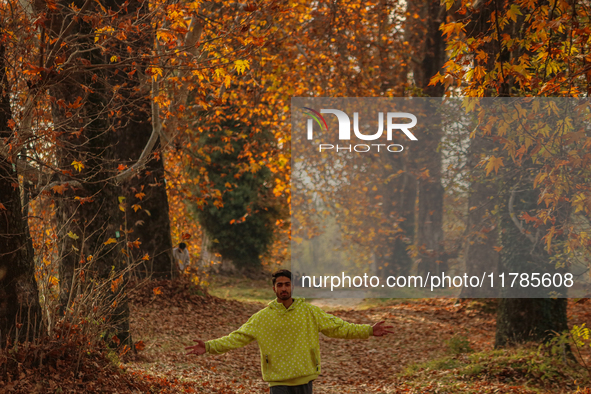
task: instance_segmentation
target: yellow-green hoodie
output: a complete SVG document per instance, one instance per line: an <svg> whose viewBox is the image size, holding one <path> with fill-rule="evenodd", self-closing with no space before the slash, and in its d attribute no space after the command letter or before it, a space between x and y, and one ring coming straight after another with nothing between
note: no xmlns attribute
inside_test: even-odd
<svg viewBox="0 0 591 394"><path fill-rule="evenodd" d="M265 308L255 314L239 329L224 337L206 342L206 351L211 354L220 354L246 345L254 340L258 342L261 355L261 366L263 378L270 386L281 385L298 385L305 384L319 376L320 371L319 331L328 337L350 339L366 339L374 333L370 325L359 325L346 322L335 316L328 314L318 307L305 302L303 298L294 298L292 305L286 309L284 305L274 300Z"/></svg>

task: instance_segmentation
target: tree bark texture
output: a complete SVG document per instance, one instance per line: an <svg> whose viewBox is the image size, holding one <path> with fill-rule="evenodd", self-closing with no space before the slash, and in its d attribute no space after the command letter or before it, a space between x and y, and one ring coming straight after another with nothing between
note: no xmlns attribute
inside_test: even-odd
<svg viewBox="0 0 591 394"><path fill-rule="evenodd" d="M137 270L141 275L159 279L171 278L178 273L173 261L169 206L165 182L163 158L160 154L161 146L160 141L153 149L144 169L138 175L123 183L121 195L125 197L126 205L125 218L128 237L131 241L140 241L139 248L132 250L133 260L143 262ZM152 133L152 114L150 93L144 86L137 73L132 76L125 72L115 71L109 73L105 81L105 91L117 90L121 97L120 110L113 118L111 132L113 157L116 162L125 166L131 166L138 160ZM122 42L115 52L121 58L128 56L128 42L134 45L134 57L141 60L141 54L151 55L154 44L154 32L151 23L147 22L140 27L140 32L128 33L127 42ZM126 15L143 15L148 13L148 2L135 2L125 5ZM117 11L126 2L118 0L105 0L105 6ZM146 254L148 259L141 260Z"/></svg>
<svg viewBox="0 0 591 394"><path fill-rule="evenodd" d="M418 274L425 275L428 271L433 274L447 271L447 259L441 257L444 253L443 242L443 201L444 191L441 181L441 155L438 148L443 136L440 119L435 107L430 108L428 104L424 110L430 114L431 123L428 132L422 133L421 144L421 149L417 151L417 155L415 167L418 173L418 225L416 239L419 256ZM445 61L445 42L439 27L444 20L445 10L438 0L425 0L418 2L409 2L407 7L407 22L410 46L417 49L412 55L414 81L421 94L430 97L441 97L444 92L444 86L440 84L429 86L430 79L441 70Z"/></svg>
<svg viewBox="0 0 591 394"><path fill-rule="evenodd" d="M498 272L499 260L499 254L495 249L498 245L498 222L492 213L498 192L498 188L495 182L491 182L490 178L486 179L484 169L477 166L483 155L490 153L495 145L492 140L477 134L471 141L467 166L469 168L471 181L470 186L470 194L468 198L467 228L465 264L465 271L468 276L481 276L483 272L492 273L496 276ZM491 287L489 282L485 281L481 288L477 289L469 286L462 288L461 297L467 298L479 296L478 298L499 296L499 288Z"/></svg>
<svg viewBox="0 0 591 394"><path fill-rule="evenodd" d="M41 311L35 274L34 256L32 243L25 217L23 215L19 182L16 166L6 158L0 157L0 335L0 346L4 346L7 340L17 341L31 339L41 331ZM0 44L0 138L7 139L12 135L9 125L11 118L11 112L9 92L5 63L5 47Z"/></svg>
<svg viewBox="0 0 591 394"><path fill-rule="evenodd" d="M538 206L538 192L533 189L533 176L520 178L510 191L504 194L505 203L502 207L501 224L501 243L503 247L500 253L502 270L507 278L509 273L537 273L541 275L548 273L552 274L566 272L561 268L557 269L551 260L542 237L549 227L541 225L536 228L530 223L529 225L519 218L525 211L533 217ZM567 298L548 299L550 290L566 295L566 287L548 288L541 286L537 288L519 286L504 289L504 296L513 297L501 299L497 312L497 327L494 346L498 347L530 341L543 341L558 333L568 329L566 312L567 306ZM556 222L565 222L569 207L563 207L562 216ZM511 215L521 223L522 229L518 229ZM528 233L534 238L534 242L525 234ZM510 193L515 194L512 200Z"/></svg>

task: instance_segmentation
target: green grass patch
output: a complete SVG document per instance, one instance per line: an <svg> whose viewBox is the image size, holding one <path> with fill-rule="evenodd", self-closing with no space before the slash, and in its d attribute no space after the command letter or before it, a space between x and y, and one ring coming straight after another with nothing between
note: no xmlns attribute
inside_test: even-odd
<svg viewBox="0 0 591 394"><path fill-rule="evenodd" d="M220 298L237 300L245 302L254 302L267 303L276 297L272 289L272 285L271 280L254 280L246 278L240 278L217 276L213 276L210 280L210 285L208 289L209 294L213 295Z"/></svg>
<svg viewBox="0 0 591 394"><path fill-rule="evenodd" d="M424 363L409 365L401 375L404 379L415 383L417 387L421 387L426 380L437 379L440 388L452 392L454 387L458 387L469 382L481 381L496 384L518 385L536 392L540 390L555 392L559 392L565 389L574 391L579 387L588 387L591 383L589 372L570 358L550 354L544 351L544 347L525 346L520 348L496 350L478 353L467 353L467 339L458 338L447 341L450 355Z"/></svg>
<svg viewBox="0 0 591 394"><path fill-rule="evenodd" d="M448 349L447 349L450 354L457 355L467 353L472 353L473 351L468 340L465 336L461 335L456 335L451 338L445 341Z"/></svg>

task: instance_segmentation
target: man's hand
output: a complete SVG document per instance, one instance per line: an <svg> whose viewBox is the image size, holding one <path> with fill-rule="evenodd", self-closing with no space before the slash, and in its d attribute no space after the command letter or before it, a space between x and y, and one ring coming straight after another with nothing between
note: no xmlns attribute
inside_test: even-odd
<svg viewBox="0 0 591 394"><path fill-rule="evenodd" d="M382 326L385 322L386 321L382 321L377 323L372 326L373 330L373 335L376 336L383 336L389 333L395 333L392 331L387 330L393 328L393 326Z"/></svg>
<svg viewBox="0 0 591 394"><path fill-rule="evenodd" d="M194 354L199 355L205 354L206 350L205 343L201 340L198 339L193 341L198 343L197 344L197 345L186 347L185 350L191 350L186 355Z"/></svg>

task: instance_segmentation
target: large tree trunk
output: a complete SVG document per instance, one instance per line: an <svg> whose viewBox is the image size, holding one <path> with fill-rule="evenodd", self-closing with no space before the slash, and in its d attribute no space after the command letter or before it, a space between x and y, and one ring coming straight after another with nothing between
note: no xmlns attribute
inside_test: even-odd
<svg viewBox="0 0 591 394"><path fill-rule="evenodd" d="M70 309L79 293L91 291L93 284L116 280L119 286L107 286L103 292L95 296L96 301L110 307L106 317L113 330L108 336L116 335L119 343L130 344L129 325L129 307L124 291L130 265L133 261L134 238L128 226L125 193L113 180L118 171L119 158L113 147L120 136L115 132L118 124L112 114L127 114L134 109L125 106L125 97L110 85L110 79L115 72L111 69L101 69L100 65L109 64L111 54L102 52L100 47L95 44L90 25L80 19L66 37L68 56L78 49L87 49L70 68L62 70L49 90L52 97L52 111L54 123L58 132L57 151L58 164L61 171L60 180L65 187L56 192L59 252L60 297L62 312L71 317ZM60 27L62 15L54 13L52 26ZM88 63L98 65L96 70L86 71ZM59 31L51 31L54 37L64 33ZM77 181L76 188L69 183L73 180Z"/></svg>
<svg viewBox="0 0 591 394"><path fill-rule="evenodd" d="M442 257L444 253L443 240L443 203L444 191L441 181L441 154L438 148L443 136L441 125L441 116L437 114L437 105L427 105L423 110L431 114L429 132L424 133L421 142L421 147L417 152L417 160L416 169L420 173L418 184L418 198L419 202L418 229L416 243L419 249L420 260L418 271L420 275L426 275L427 271L435 275L447 270L447 259ZM419 50L414 57L413 77L417 87L421 89L423 94L429 97L442 97L445 88L440 84L429 86L430 79L442 69L445 61L445 42L439 29L445 15L444 8L438 0L424 0L420 2L408 2L408 11L413 16L416 12L420 17L409 22L413 36L412 43L420 43Z"/></svg>
<svg viewBox="0 0 591 394"><path fill-rule="evenodd" d="M60 299L63 313L67 310L78 295L90 289L89 278L101 281L119 277L130 263L125 240L125 214L119 207L120 189L109 180L115 172L115 164L110 148L109 123L100 109L105 102L103 86L89 82L91 76L80 73L74 73L65 77L62 83L51 88L50 92L53 97L71 103L82 96L84 104L75 122L70 121L66 109L58 105L53 106L54 123L61 125L57 154L62 173L76 172L71 165L75 161L83 163L85 167L77 174L82 188L67 189L57 197L58 206L57 213L59 250ZM109 314L109 319L121 341L127 343L129 338L128 305L122 291L124 287L123 282L115 293L108 286L104 294L97 294L106 305L115 305ZM85 84L97 92L86 96L80 86ZM84 129L75 137L78 122L85 124ZM71 179L64 175L61 180L65 185Z"/></svg>
<svg viewBox="0 0 591 394"><path fill-rule="evenodd" d="M124 183L122 187L122 195L126 197L126 229L133 231L128 235L131 241L139 240L140 244L138 249L133 252L134 261L143 261L137 271L141 276L159 279L170 279L178 274L178 267L173 263L171 233L169 213L169 206L165 182L163 158L153 159L149 161L140 175ZM116 148L120 160L124 160L124 157L130 157L135 161L140 155L150 136L151 128L150 122L140 121L136 124L131 123L118 140ZM159 151L159 146L154 149L155 153ZM138 204L141 208L133 207ZM142 193L146 195L139 198ZM146 260L142 260L145 256Z"/></svg>
<svg viewBox="0 0 591 394"><path fill-rule="evenodd" d="M465 251L465 272L470 276L474 275L479 276L484 272L496 275L499 270L500 258L495 248L499 246L498 231L498 217L491 213L497 201L499 189L496 183L486 179L483 169L477 167L478 163L499 145L489 138L479 134L472 138L469 149L467 166L470 173L470 194L468 198L466 253ZM488 19L492 10L486 7L480 7L480 9L472 15L467 30L470 37L476 37L485 32L489 29ZM464 287L461 292L461 297L467 298L474 297L496 297L500 296L500 290L491 286L486 281L481 288ZM476 65L484 66L488 71L495 68L495 55L498 50L497 42L490 42L487 47L488 57L486 61L480 60L475 60ZM486 90L485 95L489 98L497 93ZM501 96L507 93L502 91Z"/></svg>
<svg viewBox="0 0 591 394"><path fill-rule="evenodd" d="M380 188L379 194L383 196L383 218L396 217L399 232L395 235L395 239L390 239L379 242L374 262L380 267L379 274L384 278L393 275L405 275L409 273L412 267L413 261L407 249L414 239L415 231L415 211L417 186L415 177L401 157L391 157L388 163L392 168L391 172L395 173L399 170L404 171L399 177Z"/></svg>
<svg viewBox="0 0 591 394"><path fill-rule="evenodd" d="M37 284L35 278L35 269L32 243L26 221L23 215L18 175L12 163L4 157L0 157L0 346L4 346L7 340L20 340L31 339L41 330L41 310L39 302ZM12 134L8 125L11 118L10 100L5 61L5 47L0 45L0 139L9 139Z"/></svg>
<svg viewBox="0 0 591 394"><path fill-rule="evenodd" d="M498 189L495 183L485 178L484 169L476 167L483 157L491 152L495 144L484 136L476 135L472 140L470 145L468 163L471 178L470 189L470 194L468 198L468 210L465 267L465 273L469 276L481 276L483 272L492 273L496 276L498 272L499 260L499 254L495 249L498 245L498 234L497 221L492 213L496 200ZM461 292L461 297L466 298L474 297L482 298L499 296L499 287L491 287L490 281L485 281L481 288L476 288L469 286L464 287Z"/></svg>
<svg viewBox="0 0 591 394"><path fill-rule="evenodd" d="M505 286L503 295L510 298L501 299L497 313L497 326L495 340L496 347L531 341L545 340L568 329L566 312L567 298L548 298L552 290L565 296L567 288L563 286L555 288L524 286L520 285L512 287ZM533 181L524 176L512 189L505 194L505 203L502 207L501 224L501 242L503 247L500 253L502 270L508 282L509 273L539 273L541 277L545 272L553 275L558 272L564 274L564 269L558 268L551 262L550 255L544 248L545 242L541 239L549 227L541 224L537 229L518 218L525 212L534 217L538 206L538 192L532 188ZM563 217L556 222L564 222L568 209L562 208ZM522 228L517 228L516 220Z"/></svg>
<svg viewBox="0 0 591 394"><path fill-rule="evenodd" d="M130 251L134 261L143 261L138 271L143 275L158 279L169 278L178 274L178 270L173 261L169 208L164 171L163 155L160 154L161 146L158 142L152 150L144 169L139 174L124 182L122 186L121 196L125 196L125 226L129 233L128 238L132 241L140 240L139 248ZM120 115L113 118L113 155L117 163L129 166L133 165L140 157L152 133L152 114L150 90L145 88L145 81L141 81L138 73L128 76L129 70L116 70L108 74L105 83L105 91L120 87L118 91L121 96ZM119 45L115 52L122 59L130 56L128 49L131 45L133 56L139 63L143 55L148 57L152 55L154 38L154 32L151 24L147 23L136 33L127 33L127 39ZM148 3L137 1L126 5L125 10L126 15L144 15L148 13ZM105 0L105 6L117 12L124 2L120 0Z"/></svg>
<svg viewBox="0 0 591 394"><path fill-rule="evenodd" d="M547 339L552 334L551 329L558 333L566 328L566 299L531 298L535 297L547 297L548 294L521 293L503 294L503 297L522 297L501 299L497 312L497 328L495 344L498 347L533 340ZM486 233L487 238L481 238L482 242L469 242L466 262L468 270L476 269L472 264L478 265L480 272L484 271L487 263L491 264L485 271L497 270L501 272L531 272L537 268L541 274L549 269L549 255L540 244L534 246L528 237L519 230L511 218L508 207L510 191L494 202L505 206L500 218L501 242L500 262L496 264L496 254L493 249L496 236L494 230ZM491 13L498 7L503 7L511 4L489 1L482 1L469 17L470 21L465 28L468 36L475 38L492 32L496 35L506 32L514 35L524 31L522 19L509 23L502 32L496 32L497 27L490 24ZM469 208L478 207L470 214L468 231L493 228L493 222L482 222L483 212L477 212L485 209L486 199L500 193L493 182L478 183L475 179L471 186L472 192ZM518 217L521 212L531 210L534 216L537 208L537 193L533 189L533 183L528 178L528 168L519 167L520 178L513 179L512 183L520 189L514 202L514 212ZM518 57L522 55L521 51L500 50L499 42L493 39L487 46L487 60L474 60L475 64L483 66L489 71L495 69L499 63L508 62L511 57ZM492 151L492 142L485 142L478 136L472 142L471 155ZM500 85L499 91L485 91L485 96L511 96L511 83L506 81ZM465 288L462 295L470 296ZM490 294L499 294L490 288ZM466 15L457 15L465 19Z"/></svg>
<svg viewBox="0 0 591 394"><path fill-rule="evenodd" d="M374 265L377 269L377 273L384 278L393 275L407 275L412 268L413 260L406 248L413 243L415 236L415 213L417 186L416 178L412 171L412 165L411 152L404 155L390 155L385 158L386 162L384 167L392 174L402 171L401 175L381 187L378 193L384 197L383 206L383 218L390 218L395 217L399 231L394 238L390 237L379 242L374 258ZM387 43L392 28L391 13L392 4L386 0L380 0L375 11L379 17L378 29L376 37L379 63L379 80L381 93L387 95L404 96L405 88L409 85L407 76L409 67L407 62L392 63L390 55L392 50ZM411 36L407 32L407 40ZM387 173L382 177L387 179Z"/></svg>

